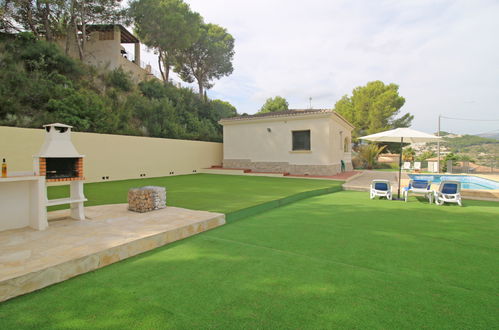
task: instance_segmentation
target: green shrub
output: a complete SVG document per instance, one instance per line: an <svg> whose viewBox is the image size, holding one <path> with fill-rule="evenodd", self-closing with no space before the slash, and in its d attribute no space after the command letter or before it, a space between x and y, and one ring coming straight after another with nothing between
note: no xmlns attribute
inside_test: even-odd
<svg viewBox="0 0 499 330"><path fill-rule="evenodd" d="M202 100L189 88L177 88L170 84L165 84L156 79L143 82L136 86L128 74L120 68L100 75L95 68L87 66L66 56L56 45L35 39L33 35L23 33L11 38L0 39L0 125L9 125L23 127L38 127L49 122L62 122L74 126L75 130L115 134L142 135L157 137L214 141L222 141L222 128L217 122L222 118L237 115L236 109L228 103L220 100Z"/></svg>
<svg viewBox="0 0 499 330"><path fill-rule="evenodd" d="M363 145L359 146L358 151L358 156L361 162L365 168L369 169L373 169L374 167L377 163L377 159L379 155L386 147L386 145L380 146L376 144L366 144L368 145Z"/></svg>
<svg viewBox="0 0 499 330"><path fill-rule="evenodd" d="M121 67L116 69L115 69L107 73L106 77L106 81L109 86L117 88L125 92L130 92L133 88L134 83L132 81L129 73L124 72L124 71Z"/></svg>

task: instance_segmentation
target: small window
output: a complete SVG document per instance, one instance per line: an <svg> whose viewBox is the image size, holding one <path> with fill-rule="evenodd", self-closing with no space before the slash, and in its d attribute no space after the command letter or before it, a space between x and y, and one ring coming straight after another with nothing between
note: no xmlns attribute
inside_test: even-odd
<svg viewBox="0 0 499 330"><path fill-rule="evenodd" d="M349 138L347 137L345 137L344 142L344 152L349 152L350 144Z"/></svg>
<svg viewBox="0 0 499 330"><path fill-rule="evenodd" d="M300 131L293 131L292 134L292 150L310 150L310 130L304 130Z"/></svg>

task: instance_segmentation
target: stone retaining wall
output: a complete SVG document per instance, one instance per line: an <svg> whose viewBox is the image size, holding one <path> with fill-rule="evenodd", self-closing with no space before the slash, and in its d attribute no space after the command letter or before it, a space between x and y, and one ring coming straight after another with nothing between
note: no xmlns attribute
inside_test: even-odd
<svg viewBox="0 0 499 330"><path fill-rule="evenodd" d="M231 168L250 169L257 172L264 172L287 173L299 175L329 176L338 174L341 170L341 164L323 165L302 165L290 164L286 162L253 162L248 159L224 159L223 164L224 168ZM353 170L352 162L346 162L346 169L348 171Z"/></svg>

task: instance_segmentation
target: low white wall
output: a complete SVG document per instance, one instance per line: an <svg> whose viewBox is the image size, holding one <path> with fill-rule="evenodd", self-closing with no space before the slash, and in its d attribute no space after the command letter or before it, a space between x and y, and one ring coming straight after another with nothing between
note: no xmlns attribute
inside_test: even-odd
<svg viewBox="0 0 499 330"><path fill-rule="evenodd" d="M190 174L201 169L222 164L222 143L167 139L104 134L72 132L72 141L79 153L85 155L84 162L84 174L87 182L105 181L101 178L109 176L109 180L117 180L139 178L141 174L146 174L146 177L155 177L184 174ZM45 140L45 131L41 129L29 129L0 126L0 158L6 158L9 172L33 172L33 156L37 154Z"/></svg>
<svg viewBox="0 0 499 330"><path fill-rule="evenodd" d="M41 230L46 229L48 225L45 205L46 201L46 196L45 179L37 176L26 176L28 177L4 178L0 178L0 231L21 228L28 226L34 229Z"/></svg>

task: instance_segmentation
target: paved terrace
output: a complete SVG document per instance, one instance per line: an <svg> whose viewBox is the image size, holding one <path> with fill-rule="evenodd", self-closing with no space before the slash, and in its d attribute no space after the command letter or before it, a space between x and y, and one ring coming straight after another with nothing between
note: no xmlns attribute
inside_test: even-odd
<svg viewBox="0 0 499 330"><path fill-rule="evenodd" d="M313 179L330 180L334 180L345 181L354 177L362 173L361 171L352 171L342 172L335 175L329 176L303 175L299 175L277 172L260 172L249 169L231 168L227 168L219 166L211 166L213 167L200 170L199 173L214 174L234 175L257 176L279 177L294 178L304 178Z"/></svg>
<svg viewBox="0 0 499 330"><path fill-rule="evenodd" d="M398 185L398 172L390 171L372 171L366 170L361 172L362 174L355 177L347 181L342 187L347 190L368 191L373 180L389 180L395 193ZM402 179L408 179L407 173L402 172Z"/></svg>
<svg viewBox="0 0 499 330"><path fill-rule="evenodd" d="M88 220L78 221L67 218L69 210L56 211L49 214L49 228L44 231L37 231L29 228L25 228L0 232L0 301L24 294L96 269L158 247L225 224L224 214L172 207L145 213L136 213L127 210L127 204L115 204L90 207L84 208Z"/></svg>

